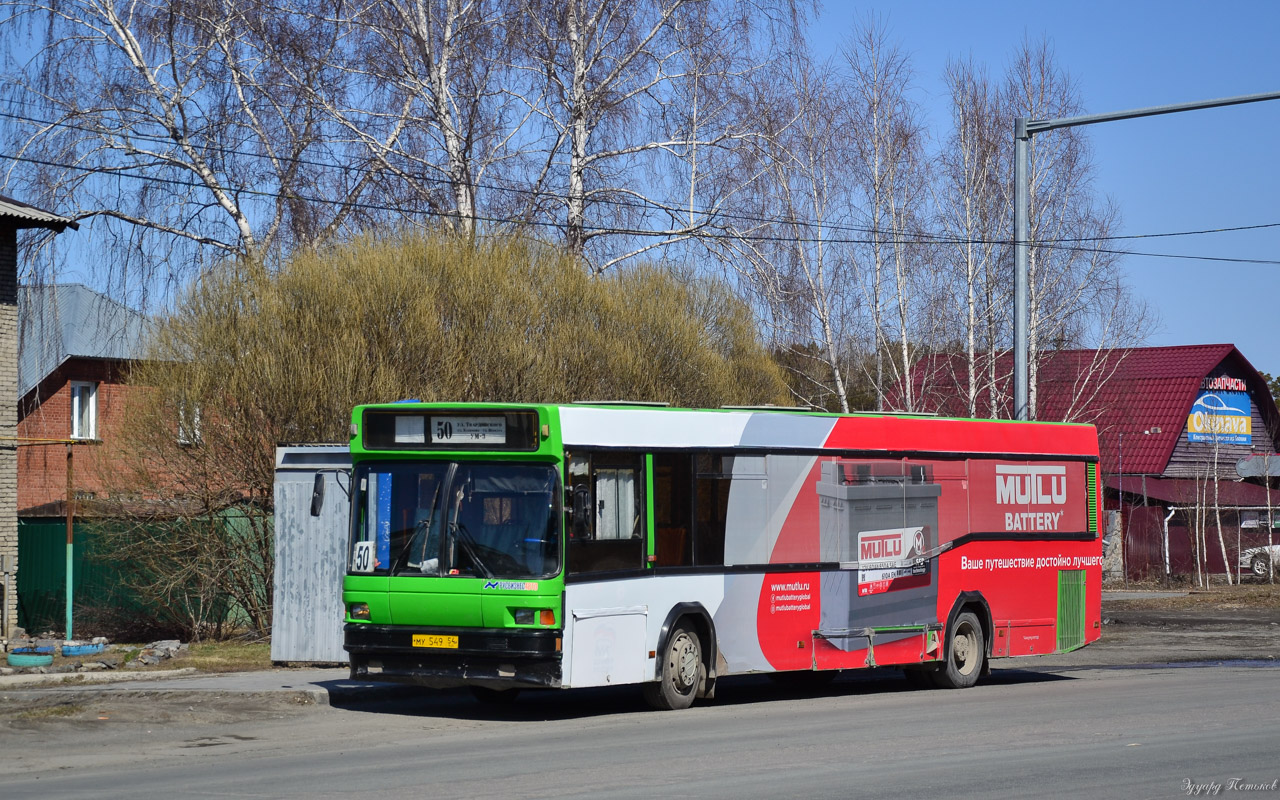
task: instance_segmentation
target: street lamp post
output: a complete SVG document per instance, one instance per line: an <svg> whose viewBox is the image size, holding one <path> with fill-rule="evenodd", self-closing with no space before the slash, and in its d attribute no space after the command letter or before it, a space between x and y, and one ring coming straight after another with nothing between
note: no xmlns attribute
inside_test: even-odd
<svg viewBox="0 0 1280 800"><path fill-rule="evenodd" d="M1029 196L1028 154L1031 138L1034 134L1061 128L1225 106L1280 99L1280 91L1265 93L1066 118L1043 120L1032 120L1025 117L1015 118L1014 187L1014 246L1015 266L1014 289L1014 419L1029 420L1028 389L1028 360L1029 288L1028 284Z"/></svg>

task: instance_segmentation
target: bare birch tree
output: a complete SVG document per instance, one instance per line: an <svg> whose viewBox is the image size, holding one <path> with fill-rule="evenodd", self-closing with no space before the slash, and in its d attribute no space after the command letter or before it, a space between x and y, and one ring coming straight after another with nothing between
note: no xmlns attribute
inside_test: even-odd
<svg viewBox="0 0 1280 800"><path fill-rule="evenodd" d="M1223 428L1219 424L1221 417L1215 408L1208 415L1213 444L1211 469L1213 494L1212 504L1215 526L1222 559L1225 578L1228 585L1233 585L1231 574L1231 563L1228 557L1222 525L1222 509L1220 487L1222 476L1220 461L1221 432Z"/></svg>
<svg viewBox="0 0 1280 800"><path fill-rule="evenodd" d="M1268 583L1274 584L1277 570L1274 533L1275 533L1275 520L1273 515L1272 494L1272 479L1271 470L1272 456L1264 455L1263 465L1264 469L1264 482L1266 499L1267 551L1266 563L1268 571Z"/></svg>
<svg viewBox="0 0 1280 800"><path fill-rule="evenodd" d="M951 61L946 68L945 79L951 95L952 132L940 155L938 191L939 223L952 241L939 251L956 283L954 307L963 311L956 326L964 347L963 381L957 373L949 376L953 385L965 385L967 414L977 416L979 395L986 390L988 409L997 409L997 359L1009 334L1001 284L1010 282L1006 271L1009 261L1007 247L1000 243L1009 240L1012 210L1007 203L1008 194L1002 183L1008 177L1004 166L1002 142L1008 137L1008 124L1000 106L998 93L984 69L970 61Z"/></svg>
<svg viewBox="0 0 1280 800"><path fill-rule="evenodd" d="M911 71L907 55L889 40L885 27L871 20L856 27L844 49L844 61L849 72L848 97L856 156L852 171L860 198L860 216L871 240L863 269L858 271L867 299L871 337L868 343L873 371L869 377L876 391L876 410L884 410L886 389L895 384L903 387L901 398L906 410L914 410L913 382L908 378L912 360L912 312L923 298L913 297L913 277L920 266L925 248L919 237L927 203L924 133L917 107L909 94ZM897 315L891 323L886 317Z"/></svg>
<svg viewBox="0 0 1280 800"><path fill-rule="evenodd" d="M520 80L528 77L511 64L516 6L501 0L374 0L359 6L347 6L343 17L353 39L340 68L356 91L332 100L314 86L312 95L371 165L368 174L378 176L377 194L383 203L398 208L406 222L431 227L442 217L467 237L475 234L479 218L499 219L519 205L502 191L510 186L508 176L521 174L530 147L528 121L542 102L536 83Z"/></svg>
<svg viewBox="0 0 1280 800"><path fill-rule="evenodd" d="M756 298L775 345L792 366L792 391L799 404L820 406L829 393L839 411L850 411L848 379L849 349L858 302L852 273L852 247L836 233L851 222L848 176L843 166L852 155L846 124L844 89L830 65L814 64L805 52L797 50L762 72L754 83L753 106L758 109L758 136L747 169L754 174L740 208L745 212L730 227L730 235L721 241L722 259Z"/></svg>
<svg viewBox="0 0 1280 800"><path fill-rule="evenodd" d="M521 13L522 69L544 77L544 103L535 109L548 133L544 164L528 182L541 212L558 218L569 250L587 256L595 273L659 246L684 242L702 233L728 193L712 193L708 182L698 184L698 162L716 149L731 149L751 136L753 119L709 110L723 106L712 89L746 73L737 56L748 52L754 23L760 18L799 19L801 14L792 3L693 2L689 0L525 0ZM665 192L653 168L669 158L689 164L688 181L682 193ZM689 213L688 197L703 198L703 213Z"/></svg>
<svg viewBox="0 0 1280 800"><path fill-rule="evenodd" d="M992 410L1004 407L996 361L1008 345L1010 124L1014 115L1057 116L1080 109L1079 94L1046 45L1025 44L1000 88L969 64L950 68L955 126L934 176L928 134L914 100L908 57L873 20L856 27L837 65L815 64L802 33L808 8L796 0L565 0L325 0L268 4L205 0L176 4L150 0L0 0L6 31L25 30L43 45L28 62L7 70L9 164L1 185L45 206L95 224L126 258L108 260L120 285L154 287L157 274L179 287L212 261L229 258L276 266L294 252L381 225L450 226L466 236L505 223L552 228L595 274L640 256L728 269L771 333L772 345L795 366L797 400L846 410L864 403L883 409L891 386L898 407L915 410L923 403L911 375L919 354L964 351L970 414L985 391ZM1089 242L1116 229L1115 209L1093 196L1087 144L1076 130L1037 136L1032 156L1032 368L1039 353L1085 344L1108 346L1142 334L1112 253ZM925 222L942 219L944 245Z"/></svg>
<svg viewBox="0 0 1280 800"><path fill-rule="evenodd" d="M7 75L6 99L18 112L8 129L10 150L18 157L5 174L4 185L79 220L102 219L119 255L138 257L147 272L163 268L173 280L183 281L189 267L229 255L259 261L290 247L311 242L342 225L365 187L356 168L334 158L319 109L297 85L334 86L331 53L337 45L335 25L322 15L300 15L272 6L205 0L181 4L150 2L16 0L6 5L8 30L40 31L36 56Z"/></svg>
<svg viewBox="0 0 1280 800"><path fill-rule="evenodd" d="M966 387L968 412L977 413L984 390L988 414L1009 413L1008 374L997 374L1011 340L1012 254L1008 245L1012 212L1012 122L1015 116L1042 118L1080 114L1080 99L1068 74L1056 65L1048 44L1024 42L1000 87L973 63L953 62L946 73L952 99L952 132L940 156L939 221L951 241L945 249L957 307L964 309L954 326L965 358L951 380ZM1124 349L1142 341L1150 327L1149 313L1124 283L1117 254L1102 242L1117 231L1119 215L1112 203L1098 199L1091 186L1094 171L1084 135L1074 128L1036 136L1029 163L1032 213L1030 267L1030 400L1034 416L1040 366L1060 350L1085 347L1095 351L1087 363L1076 364L1078 378L1071 387L1055 386L1055 392L1069 391L1069 397L1055 397L1056 411L1066 419L1090 421L1102 411L1094 404L1100 388L1121 366Z"/></svg>

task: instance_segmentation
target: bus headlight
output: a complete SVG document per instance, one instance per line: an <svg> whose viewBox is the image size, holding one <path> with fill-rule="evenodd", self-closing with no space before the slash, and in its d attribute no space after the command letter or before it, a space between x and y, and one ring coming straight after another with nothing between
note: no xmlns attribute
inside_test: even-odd
<svg viewBox="0 0 1280 800"><path fill-rule="evenodd" d="M367 603L359 602L361 603L351 603L349 606L349 615L351 619L366 621L370 620L370 611Z"/></svg>
<svg viewBox="0 0 1280 800"><path fill-rule="evenodd" d="M519 625L531 625L535 624L535 609L523 608L512 609L514 622Z"/></svg>

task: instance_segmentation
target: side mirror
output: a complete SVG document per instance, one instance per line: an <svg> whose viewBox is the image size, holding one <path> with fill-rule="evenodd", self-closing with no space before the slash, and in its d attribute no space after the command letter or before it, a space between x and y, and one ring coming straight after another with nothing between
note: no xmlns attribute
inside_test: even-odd
<svg viewBox="0 0 1280 800"><path fill-rule="evenodd" d="M587 485L579 484L572 489L572 534L574 539L585 539L590 538L591 525L590 521L592 509L590 490Z"/></svg>
<svg viewBox="0 0 1280 800"><path fill-rule="evenodd" d="M322 473L317 473L314 480L310 511L310 515L314 517L320 516L324 501L325 487L325 475Z"/></svg>

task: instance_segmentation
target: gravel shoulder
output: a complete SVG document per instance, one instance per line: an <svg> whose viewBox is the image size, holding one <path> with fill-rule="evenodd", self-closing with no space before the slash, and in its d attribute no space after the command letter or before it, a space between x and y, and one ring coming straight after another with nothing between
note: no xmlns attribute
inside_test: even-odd
<svg viewBox="0 0 1280 800"><path fill-rule="evenodd" d="M1280 659L1280 593L1274 586L1244 586L1210 592L1104 592L1102 605L1103 627L1101 640L1072 653L995 661L992 668L1054 669L1064 667L1110 666L1198 662L1243 661L1272 661Z"/></svg>

